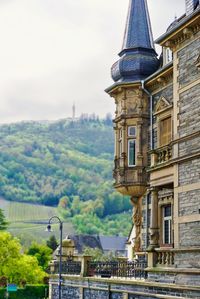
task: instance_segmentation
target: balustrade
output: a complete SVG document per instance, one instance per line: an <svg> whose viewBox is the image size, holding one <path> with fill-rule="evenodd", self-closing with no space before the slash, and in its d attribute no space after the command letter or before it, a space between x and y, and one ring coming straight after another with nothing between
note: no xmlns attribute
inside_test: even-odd
<svg viewBox="0 0 200 299"><path fill-rule="evenodd" d="M174 265L174 252L173 252L169 250L161 250L163 251L158 251L158 256L157 265L160 267L170 267Z"/></svg>
<svg viewBox="0 0 200 299"><path fill-rule="evenodd" d="M155 166L169 161L172 157L172 146L166 145L168 146L164 146L164 147L153 150L151 156L152 154L151 162L151 166Z"/></svg>

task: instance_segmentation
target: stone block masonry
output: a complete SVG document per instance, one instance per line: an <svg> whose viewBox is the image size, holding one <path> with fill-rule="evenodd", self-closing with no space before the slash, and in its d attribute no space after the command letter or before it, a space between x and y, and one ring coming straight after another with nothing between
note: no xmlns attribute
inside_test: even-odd
<svg viewBox="0 0 200 299"><path fill-rule="evenodd" d="M185 162L180 165L179 166L179 185L181 186L196 183L198 183L200 179L200 159L193 159L195 160Z"/></svg>
<svg viewBox="0 0 200 299"><path fill-rule="evenodd" d="M180 243L180 245L182 248L187 247L187 248L193 246L199 246L200 242L200 221L196 221L196 222L183 223L179 224Z"/></svg>
<svg viewBox="0 0 200 299"><path fill-rule="evenodd" d="M167 279L165 276L165 283L160 283L151 281L142 281L127 279L118 279L88 278L74 277L64 276L64 281L62 289L63 298L78 299L146 299L168 299L166 298L175 299L184 299L182 298L195 299L200 298L200 287L179 285L174 285L170 282L167 283ZM54 280L50 280L50 289L52 290L50 299L58 299L58 287L56 283L54 277Z"/></svg>
<svg viewBox="0 0 200 299"><path fill-rule="evenodd" d="M178 80L181 87L182 87L198 79L199 75L198 70L195 64L197 60L199 53L199 48L200 38L198 38L182 49L178 52L179 64L178 66L179 70L179 76Z"/></svg>

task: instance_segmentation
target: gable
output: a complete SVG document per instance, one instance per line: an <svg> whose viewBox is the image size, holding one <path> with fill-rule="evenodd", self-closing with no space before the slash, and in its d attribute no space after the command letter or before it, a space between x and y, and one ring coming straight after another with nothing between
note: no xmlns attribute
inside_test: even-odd
<svg viewBox="0 0 200 299"><path fill-rule="evenodd" d="M171 108L171 104L169 102L165 97L161 96L158 101L155 107L155 113L158 113L169 108Z"/></svg>

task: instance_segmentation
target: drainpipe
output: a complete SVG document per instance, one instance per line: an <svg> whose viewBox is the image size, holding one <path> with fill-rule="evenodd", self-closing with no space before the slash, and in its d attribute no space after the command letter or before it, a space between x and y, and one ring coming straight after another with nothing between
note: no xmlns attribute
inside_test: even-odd
<svg viewBox="0 0 200 299"><path fill-rule="evenodd" d="M150 137L150 149L153 150L153 102L152 95L146 88L145 90L144 84L144 80L141 80L142 89L148 96L150 100L150 128L151 132Z"/></svg>
<svg viewBox="0 0 200 299"><path fill-rule="evenodd" d="M148 96L150 100L150 148L152 151L154 147L153 144L153 98L151 93L146 89L145 90L144 84L144 80L141 81L142 89ZM148 205L150 194L150 192L148 192L148 194L146 196L146 241L146 248L147 250L148 240Z"/></svg>

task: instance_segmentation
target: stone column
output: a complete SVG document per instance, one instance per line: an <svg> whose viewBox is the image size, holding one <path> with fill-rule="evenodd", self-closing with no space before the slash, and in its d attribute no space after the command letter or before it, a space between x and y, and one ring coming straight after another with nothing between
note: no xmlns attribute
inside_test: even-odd
<svg viewBox="0 0 200 299"><path fill-rule="evenodd" d="M118 133L117 126L115 123L114 127L114 131L115 141L114 151L114 155L116 159L119 158L119 152L118 137Z"/></svg>
<svg viewBox="0 0 200 299"><path fill-rule="evenodd" d="M150 246L152 249L158 247L159 247L159 234L158 217L158 191L156 188L152 188L151 191L151 219L150 232L151 230L150 239Z"/></svg>
<svg viewBox="0 0 200 299"><path fill-rule="evenodd" d="M126 131L126 125L125 121L123 121L122 126L122 153L123 155L126 151L125 147L126 137L126 133L125 135Z"/></svg>
<svg viewBox="0 0 200 299"><path fill-rule="evenodd" d="M142 145L142 126L143 122L142 121L138 121L137 126L137 137L136 142L137 146L136 147L137 153L136 157L137 155L137 160L136 162L137 166L142 166L143 164L143 160Z"/></svg>

